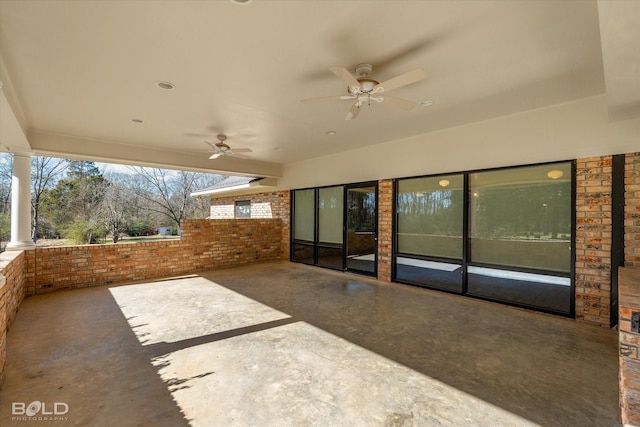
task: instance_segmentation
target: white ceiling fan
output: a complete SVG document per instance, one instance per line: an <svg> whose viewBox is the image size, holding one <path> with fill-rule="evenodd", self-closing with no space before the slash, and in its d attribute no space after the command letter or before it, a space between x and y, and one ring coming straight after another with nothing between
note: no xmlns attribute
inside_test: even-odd
<svg viewBox="0 0 640 427"><path fill-rule="evenodd" d="M357 118L360 108L364 105L369 105L373 102L384 103L394 107L409 110L415 107L418 103L387 95L387 93L395 89L417 82L426 78L426 74L424 70L419 68L402 74L387 80L380 83L371 76L373 68L371 64L360 64L356 66L355 75L351 74L345 67L330 67L329 70L347 84L347 95L342 95L314 98L302 100L303 103L315 102L329 100L356 100L347 114L344 120L349 120Z"/></svg>
<svg viewBox="0 0 640 427"><path fill-rule="evenodd" d="M227 136L223 134L218 134L217 136L218 142L214 143L213 142L205 141L215 152L210 156L210 159L216 159L222 156L232 156L238 158L244 159L248 159L248 157L237 153L248 153L253 151L249 148L237 148L233 149L227 144L224 142L227 140Z"/></svg>

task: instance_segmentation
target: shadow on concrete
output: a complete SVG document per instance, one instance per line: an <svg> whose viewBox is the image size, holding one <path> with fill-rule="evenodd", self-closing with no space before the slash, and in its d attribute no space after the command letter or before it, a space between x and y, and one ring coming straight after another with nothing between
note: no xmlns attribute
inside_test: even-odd
<svg viewBox="0 0 640 427"><path fill-rule="evenodd" d="M8 335L7 377L0 394L0 426L24 425L105 426L157 426L178 427L190 424L175 402L166 384L162 379L113 299L107 286L88 289L58 292L29 298L24 301ZM54 401L68 404L68 413L59 415L60 421L28 421L12 419L12 402L28 403L38 400L51 408ZM169 386L180 386L177 382Z"/></svg>
<svg viewBox="0 0 640 427"><path fill-rule="evenodd" d="M285 318L277 320L258 324L200 336L173 342L164 342L149 344L144 347L145 352L154 358L187 348L222 340L281 326L296 322L298 321L293 318ZM138 337L147 336L144 334L139 334ZM146 342L140 341L142 345Z"/></svg>
<svg viewBox="0 0 640 427"><path fill-rule="evenodd" d="M617 392L617 334L612 331L578 323L572 320L410 286L382 282L354 275L292 263L274 263L249 267L202 273L202 277L291 316L298 321L305 322L540 425L547 426L568 425L619 426Z"/></svg>

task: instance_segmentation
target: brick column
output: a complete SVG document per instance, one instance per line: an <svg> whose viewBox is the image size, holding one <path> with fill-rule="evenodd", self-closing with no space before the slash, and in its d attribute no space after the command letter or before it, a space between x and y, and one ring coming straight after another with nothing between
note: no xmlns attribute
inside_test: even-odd
<svg viewBox="0 0 640 427"><path fill-rule="evenodd" d="M392 245L393 234L392 231L393 205L393 180L381 180L378 184L378 264L377 279L385 281L391 281Z"/></svg>
<svg viewBox="0 0 640 427"><path fill-rule="evenodd" d="M612 227L611 223L612 205L611 199L612 179L612 156L577 159L576 193L576 221L575 312L577 320L608 327L610 322L611 278L611 251Z"/></svg>
<svg viewBox="0 0 640 427"><path fill-rule="evenodd" d="M624 219L625 233L625 267L631 267L640 268L640 152L630 153L625 155L625 214Z"/></svg>
<svg viewBox="0 0 640 427"><path fill-rule="evenodd" d="M637 328L632 328L633 312L640 313L640 153L631 153L625 155L625 212L624 216L625 244L624 252L625 262L624 267L619 269L619 378L621 416L623 424L640 425L640 334Z"/></svg>

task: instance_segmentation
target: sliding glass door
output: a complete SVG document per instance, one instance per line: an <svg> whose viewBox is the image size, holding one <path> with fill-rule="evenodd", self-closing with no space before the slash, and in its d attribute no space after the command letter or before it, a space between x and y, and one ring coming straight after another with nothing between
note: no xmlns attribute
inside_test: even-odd
<svg viewBox="0 0 640 427"><path fill-rule="evenodd" d="M292 191L292 231L291 260L341 270L347 270L370 275L376 275L377 239L377 182L361 184L342 185Z"/></svg>

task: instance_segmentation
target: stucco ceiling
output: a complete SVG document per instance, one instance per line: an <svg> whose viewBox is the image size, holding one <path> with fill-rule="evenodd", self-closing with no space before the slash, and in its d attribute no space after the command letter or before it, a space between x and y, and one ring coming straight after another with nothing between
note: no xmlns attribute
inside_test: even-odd
<svg viewBox="0 0 640 427"><path fill-rule="evenodd" d="M3 91L32 148L38 153L272 176L278 176L284 164L592 96L618 88L620 101L610 100L610 110L629 116L640 97L627 87L637 77L627 58L640 38L632 17L640 2L609 1L605 16L609 38L601 37L601 18L596 1L325 1L281 1L255 0L242 5L227 0L205 1L60 1L0 0L0 39ZM381 81L416 68L423 68L429 76L424 80L394 91L393 95L415 101L432 101L432 106L403 111L381 104L363 108L357 120L344 121L351 101L330 101L303 105L301 99L347 93L345 84L328 71L328 66L343 66L351 70L362 62L374 64L374 75ZM227 133L229 146L252 148L251 160L228 159L208 160L211 149L202 141L213 140L218 132ZM172 82L174 90L158 89L157 81ZM603 64L603 45L612 59ZM614 79L606 80L605 71Z"/></svg>

